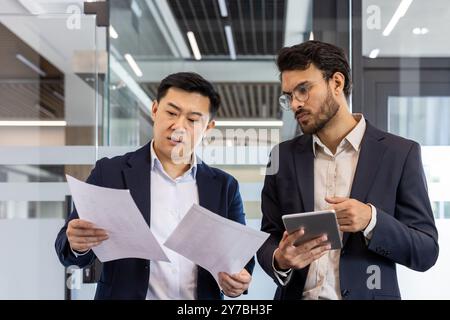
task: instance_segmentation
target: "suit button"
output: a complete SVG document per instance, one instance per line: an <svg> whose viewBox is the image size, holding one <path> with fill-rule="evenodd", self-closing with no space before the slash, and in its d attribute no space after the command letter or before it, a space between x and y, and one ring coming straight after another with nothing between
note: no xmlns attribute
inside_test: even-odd
<svg viewBox="0 0 450 320"><path fill-rule="evenodd" d="M343 298L345 298L349 296L350 292L349 290L345 289L341 291L341 294Z"/></svg>

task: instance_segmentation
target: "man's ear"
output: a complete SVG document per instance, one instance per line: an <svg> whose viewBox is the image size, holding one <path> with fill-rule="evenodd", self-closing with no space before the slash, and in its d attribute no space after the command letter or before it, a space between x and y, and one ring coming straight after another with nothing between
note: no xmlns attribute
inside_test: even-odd
<svg viewBox="0 0 450 320"><path fill-rule="evenodd" d="M211 130L211 129L215 128L216 124L214 119L212 119L208 124L206 130L207 131Z"/></svg>
<svg viewBox="0 0 450 320"><path fill-rule="evenodd" d="M341 94L343 92L345 84L345 76L340 72L335 72L332 77L333 83L333 92L337 95Z"/></svg>
<svg viewBox="0 0 450 320"><path fill-rule="evenodd" d="M159 106L157 100L155 99L152 104L151 111L151 118L154 122L155 120L156 113L157 111Z"/></svg>

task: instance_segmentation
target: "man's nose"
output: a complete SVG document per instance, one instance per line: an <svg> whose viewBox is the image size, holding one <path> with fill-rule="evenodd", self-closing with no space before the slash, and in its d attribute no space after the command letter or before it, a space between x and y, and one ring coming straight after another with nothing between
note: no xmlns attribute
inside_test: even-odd
<svg viewBox="0 0 450 320"><path fill-rule="evenodd" d="M296 100L298 99L293 98L291 101L290 105L292 112L294 112L295 113L298 109L303 107L305 102L301 101Z"/></svg>
<svg viewBox="0 0 450 320"><path fill-rule="evenodd" d="M172 126L172 128L176 130L176 131L180 130L181 131L185 131L186 125L186 119L183 117L178 117L174 122Z"/></svg>

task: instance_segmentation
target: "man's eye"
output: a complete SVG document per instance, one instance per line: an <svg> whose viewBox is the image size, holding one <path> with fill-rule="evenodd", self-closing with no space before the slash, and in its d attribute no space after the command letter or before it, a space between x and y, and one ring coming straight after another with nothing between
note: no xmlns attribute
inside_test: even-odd
<svg viewBox="0 0 450 320"><path fill-rule="evenodd" d="M172 112L168 111L166 112L171 116L175 116L176 114Z"/></svg>
<svg viewBox="0 0 450 320"><path fill-rule="evenodd" d="M198 119L189 119L189 121L193 123L198 121Z"/></svg>
<svg viewBox="0 0 450 320"><path fill-rule="evenodd" d="M297 93L298 92L301 94L306 94L308 90L306 87L302 86L303 87L298 87L297 89Z"/></svg>

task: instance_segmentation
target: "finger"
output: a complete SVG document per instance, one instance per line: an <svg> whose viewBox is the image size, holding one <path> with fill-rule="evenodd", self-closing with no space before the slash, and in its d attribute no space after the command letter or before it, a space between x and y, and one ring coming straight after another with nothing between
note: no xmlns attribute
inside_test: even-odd
<svg viewBox="0 0 450 320"><path fill-rule="evenodd" d="M227 296L232 298L235 297L239 296L241 293L241 291L231 290L227 290L226 292L224 289L225 296L226 294Z"/></svg>
<svg viewBox="0 0 450 320"><path fill-rule="evenodd" d="M104 241L108 239L108 237L107 236L103 237L99 237L81 236L74 236L69 238L71 239L70 240L74 242L81 243L89 243L93 242Z"/></svg>
<svg viewBox="0 0 450 320"><path fill-rule="evenodd" d="M348 200L350 199L343 197L325 197L325 201L331 204L338 204Z"/></svg>
<svg viewBox="0 0 450 320"><path fill-rule="evenodd" d="M349 206L349 202L345 201L346 202L337 203L339 204L334 204L333 203L332 208L334 211L335 209L336 215L340 213L345 212L347 210Z"/></svg>
<svg viewBox="0 0 450 320"><path fill-rule="evenodd" d="M224 287L225 287L230 290L242 290L245 288L245 284L242 283L233 279L230 275L226 274L223 277L223 281Z"/></svg>
<svg viewBox="0 0 450 320"><path fill-rule="evenodd" d="M240 274L235 274L230 276L232 279L244 285L249 283L251 281L251 277L248 273L244 274L242 273L238 273Z"/></svg>
<svg viewBox="0 0 450 320"><path fill-rule="evenodd" d="M280 242L282 242L286 240L289 235L287 231L284 231L282 238Z"/></svg>
<svg viewBox="0 0 450 320"><path fill-rule="evenodd" d="M285 248L291 246L293 246L296 240L304 235L304 229L302 228L290 234L287 238L285 242Z"/></svg>
<svg viewBox="0 0 450 320"><path fill-rule="evenodd" d="M94 236L101 237L106 236L109 234L103 229L73 229L69 231L71 235L72 234L78 236Z"/></svg>
<svg viewBox="0 0 450 320"><path fill-rule="evenodd" d="M103 241L100 241L96 242L92 243L91 249L93 247L95 247L101 244Z"/></svg>
<svg viewBox="0 0 450 320"><path fill-rule="evenodd" d="M305 260L307 264L305 265L308 265L319 258L325 254L331 249L331 245L328 243L324 243L324 244L311 250L303 255L305 255L308 257L302 257L301 260Z"/></svg>
<svg viewBox="0 0 450 320"><path fill-rule="evenodd" d="M329 250L330 251L329 249L325 249L325 250L318 253L314 254L311 262L315 261L319 259L323 256L327 254L328 254Z"/></svg>
<svg viewBox="0 0 450 320"><path fill-rule="evenodd" d="M71 226L74 228L94 228L94 224L88 221L80 219L73 219L75 220L71 220L69 224Z"/></svg>
<svg viewBox="0 0 450 320"><path fill-rule="evenodd" d="M86 229L76 228L78 229L74 229L68 230L68 235L81 236L97 236L101 237L106 236L108 235L106 231L103 229Z"/></svg>
<svg viewBox="0 0 450 320"><path fill-rule="evenodd" d="M336 219L338 220L338 224L341 226L350 225L352 224L352 221L350 219L346 218L342 218L340 219Z"/></svg>
<svg viewBox="0 0 450 320"><path fill-rule="evenodd" d="M220 271L218 275L219 279L219 285L222 290L226 294L230 291L230 287L228 283L226 282L225 277L225 273L221 272Z"/></svg>
<svg viewBox="0 0 450 320"><path fill-rule="evenodd" d="M322 235L322 236L315 238L311 240L296 248L296 254L300 255L301 254L310 251L314 248L321 245L323 242L327 241L328 238L327 235Z"/></svg>

